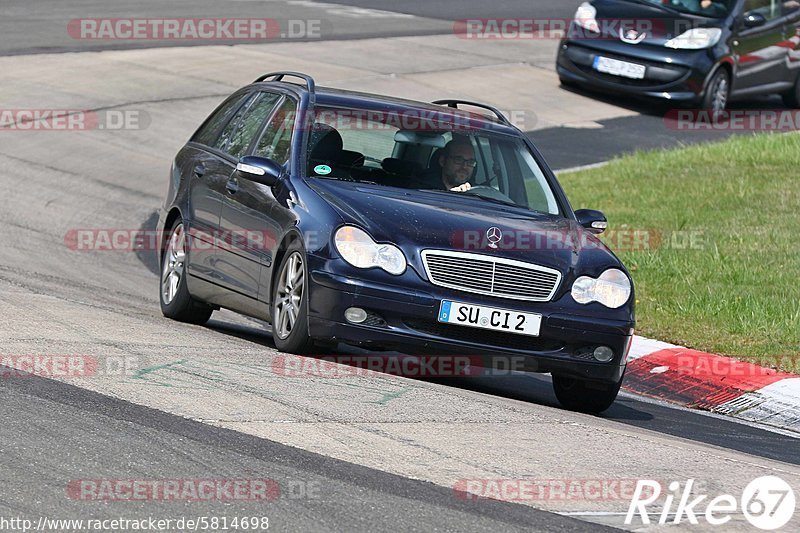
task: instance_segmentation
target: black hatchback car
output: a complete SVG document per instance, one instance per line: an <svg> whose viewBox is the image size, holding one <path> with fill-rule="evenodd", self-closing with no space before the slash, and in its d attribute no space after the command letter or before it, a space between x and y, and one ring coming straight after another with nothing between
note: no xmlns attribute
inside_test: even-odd
<svg viewBox="0 0 800 533"><path fill-rule="evenodd" d="M552 373L557 397L566 407L591 412L603 411L613 403L622 381L634 326L633 287L627 270L597 237L608 224L602 213L590 210L573 211L555 177L529 139L493 107L450 100L430 104L316 87L313 79L301 73L269 73L229 97L208 118L175 158L158 227L166 234L161 255L160 302L165 317L197 324L206 323L214 309L226 308L271 322L277 349L300 354L340 342L375 349L432 354L505 355L525 362L521 370ZM480 108L487 113L466 113L464 105Z"/></svg>
<svg viewBox="0 0 800 533"><path fill-rule="evenodd" d="M580 85L612 92L654 97L721 112L730 100L771 93L781 94L789 107L800 107L800 0L592 0L579 6L566 38L561 42L557 62L558 75L564 85Z"/></svg>

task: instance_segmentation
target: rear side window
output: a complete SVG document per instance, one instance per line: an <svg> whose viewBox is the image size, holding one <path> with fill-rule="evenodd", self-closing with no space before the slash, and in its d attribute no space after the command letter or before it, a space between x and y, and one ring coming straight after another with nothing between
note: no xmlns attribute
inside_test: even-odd
<svg viewBox="0 0 800 533"><path fill-rule="evenodd" d="M251 96L246 103L236 114L224 129L214 145L215 148L237 158L242 156L260 129L263 123L274 107L280 97L274 94L258 93Z"/></svg>
<svg viewBox="0 0 800 533"><path fill-rule="evenodd" d="M192 141L210 146L213 146L218 136L220 130L226 122L232 112L241 105L241 104L248 95L244 94L234 95L224 102L205 122L195 135Z"/></svg>
<svg viewBox="0 0 800 533"><path fill-rule="evenodd" d="M288 98L280 107L271 119L262 137L259 142L254 155L271 159L280 164L284 164L289 158L291 146L292 133L294 128L296 113L296 103Z"/></svg>
<svg viewBox="0 0 800 533"><path fill-rule="evenodd" d="M245 152L260 130L264 122L271 113L280 98L277 94L261 93L251 105L249 105L237 128L234 132L230 140L229 144L224 150L232 156L237 159L243 156Z"/></svg>

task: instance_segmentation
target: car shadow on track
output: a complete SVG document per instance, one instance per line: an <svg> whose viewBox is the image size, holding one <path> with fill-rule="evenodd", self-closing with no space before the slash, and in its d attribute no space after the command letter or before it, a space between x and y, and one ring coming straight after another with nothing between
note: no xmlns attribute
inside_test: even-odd
<svg viewBox="0 0 800 533"><path fill-rule="evenodd" d="M151 246L139 247L134 250L137 258L150 272L156 275L160 275L160 263L158 249ZM158 220L159 216L157 211L153 211L142 224L138 230L145 235L154 235L157 230ZM148 238L146 242L150 241Z"/></svg>
<svg viewBox="0 0 800 533"><path fill-rule="evenodd" d="M553 391L550 375L515 373L498 376L465 376L441 378L405 376L412 379L509 399L556 408L561 407ZM258 344L271 349L275 349L269 324L259 320L236 316L251 323L246 324L230 321L216 313L206 326L214 331ZM367 356L380 358L403 357L414 357L396 352L377 352L343 344L339 344L334 348L318 354L309 356L317 359L328 358L336 359L338 363L357 368L364 368L356 363L354 359L341 356ZM635 400L620 397L611 408L597 416L604 419L641 422L653 419L652 415L635 407Z"/></svg>
<svg viewBox="0 0 800 533"><path fill-rule="evenodd" d="M724 123L709 123L710 115L687 109L687 114L681 114L664 102L627 99L623 101L620 97L574 90L576 92L612 105L634 111L635 115L596 120L596 127L570 124L540 129L527 132L552 168L562 170L600 163L641 150L661 150L708 142L723 141L734 135L748 135L758 132L757 128L744 126L746 121L730 120L730 127ZM768 117L785 108L780 98L776 96L733 103L729 110L733 112L770 111L765 117L764 123L769 124Z"/></svg>

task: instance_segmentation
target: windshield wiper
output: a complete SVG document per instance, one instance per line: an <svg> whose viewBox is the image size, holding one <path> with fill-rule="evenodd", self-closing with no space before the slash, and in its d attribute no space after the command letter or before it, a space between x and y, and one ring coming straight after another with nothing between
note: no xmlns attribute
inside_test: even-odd
<svg viewBox="0 0 800 533"><path fill-rule="evenodd" d="M489 197L467 191L460 192L437 189L418 189L424 192L432 192L453 195L468 196L472 198L478 198L502 205L517 207L524 209L528 209L527 207L516 203L516 202Z"/></svg>
<svg viewBox="0 0 800 533"><path fill-rule="evenodd" d="M464 191L456 194L461 194L483 199L485 200L503 205L525 208L525 206L522 206L511 200L505 200L497 198L484 196L477 193L472 193L469 191Z"/></svg>
<svg viewBox="0 0 800 533"><path fill-rule="evenodd" d="M360 180L352 178L348 178L331 176L314 176L314 178L319 179L324 179L342 181L353 183L368 184L375 185L379 185L377 182L365 180Z"/></svg>

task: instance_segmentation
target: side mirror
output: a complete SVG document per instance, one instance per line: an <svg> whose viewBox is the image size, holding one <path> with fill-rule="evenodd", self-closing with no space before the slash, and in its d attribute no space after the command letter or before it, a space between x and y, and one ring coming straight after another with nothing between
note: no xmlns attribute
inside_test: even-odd
<svg viewBox="0 0 800 533"><path fill-rule="evenodd" d="M283 167L271 159L254 156L245 156L239 160L235 172L235 176L239 179L243 179L273 187L280 180L283 175Z"/></svg>
<svg viewBox="0 0 800 533"><path fill-rule="evenodd" d="M764 15L756 11L750 11L746 13L745 12L743 21L746 28L753 28L757 27L762 26L768 22Z"/></svg>
<svg viewBox="0 0 800 533"><path fill-rule="evenodd" d="M576 216L579 224L594 234L602 234L607 228L608 224L607 219L603 213L597 210L581 209L574 212Z"/></svg>

